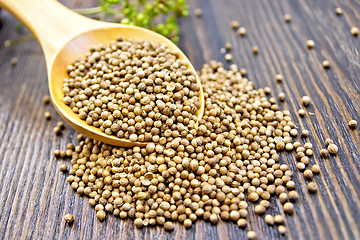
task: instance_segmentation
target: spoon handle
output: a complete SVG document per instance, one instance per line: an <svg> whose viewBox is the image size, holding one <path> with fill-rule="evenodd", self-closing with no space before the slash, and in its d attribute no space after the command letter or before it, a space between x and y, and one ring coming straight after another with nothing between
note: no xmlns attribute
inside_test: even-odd
<svg viewBox="0 0 360 240"><path fill-rule="evenodd" d="M75 13L61 4L54 0L0 0L0 6L4 8L14 15L18 19L35 35L43 50L45 57L48 67L52 62L55 55L66 42L83 32L99 24L99 22Z"/></svg>

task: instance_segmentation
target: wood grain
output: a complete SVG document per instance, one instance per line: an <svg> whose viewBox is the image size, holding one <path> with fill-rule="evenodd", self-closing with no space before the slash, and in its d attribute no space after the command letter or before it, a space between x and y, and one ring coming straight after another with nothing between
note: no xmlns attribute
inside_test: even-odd
<svg viewBox="0 0 360 240"><path fill-rule="evenodd" d="M280 105L285 109L289 109L299 129L308 129L311 133L309 139L313 143L315 155L310 162L319 164L323 172L314 178L319 188L318 194L309 194L306 189L306 179L296 170L293 156L281 153L281 162L286 162L294 172L294 178L301 199L295 205L296 215L286 217L288 232L286 236L281 236L275 227L269 228L262 218L252 213L249 217L248 229L258 232L258 239L360 239L360 139L359 130L349 130L347 124L350 119L360 120L360 38L350 35L350 27L355 26L360 27L360 2L356 0L306 0L302 1L282 0L275 1L253 0L190 0L191 16L181 20L182 35L179 45L197 69L210 60L218 60L229 66L220 50L227 41L233 45L233 63L248 70L248 77L258 87L270 86L275 98L281 91L286 94L286 102ZM171 234L160 228L135 229L131 220L124 221L109 215L104 223L97 220L93 209L88 205L87 200L75 194L66 182L66 176L60 172L59 167L62 162L53 158L52 153L56 148L64 149L68 142L73 142L77 133L68 126L61 137L55 137L52 129L60 119L53 107L42 104L42 96L48 93L46 69L43 54L37 43L33 41L9 47L0 46L0 213L0 239L215 239L246 239L246 231L231 223L221 223L215 226L199 220L189 231L178 225ZM0 17L0 43L24 34L15 31L16 20L2 10ZM338 155L325 160L319 157L319 152L329 136L340 146ZM301 107L300 98L304 95L311 96L312 102L307 111L315 114L299 118L296 111ZM238 20L247 30L247 35L241 38L230 27L231 20ZM68 0L61 2L70 7L93 6L95 1ZM67 213L74 213L75 222L71 228L64 225L63 216ZM273 198L269 213L282 213L281 204ZM200 7L204 13L201 18L195 17L192 10ZM309 51L305 45L308 39L314 40L315 48ZM284 81L280 84L274 80L277 73L284 74ZM324 59L330 60L331 66L327 71L321 66ZM54 117L47 122L43 116L45 111L50 111ZM282 16L287 13L293 17L291 23L285 23ZM259 48L259 55L254 56L250 50L256 44ZM12 67L9 60L16 56L19 60L17 65ZM344 14L340 16L335 14L335 7L342 7Z"/></svg>

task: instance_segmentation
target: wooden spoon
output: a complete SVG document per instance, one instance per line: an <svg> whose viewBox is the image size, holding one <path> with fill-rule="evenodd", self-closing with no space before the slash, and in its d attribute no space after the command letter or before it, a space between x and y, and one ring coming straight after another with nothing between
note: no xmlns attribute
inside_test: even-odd
<svg viewBox="0 0 360 240"><path fill-rule="evenodd" d="M107 135L98 128L89 125L84 121L67 106L62 101L64 95L62 90L63 86L63 80L68 77L66 67L73 61L84 56L92 46L100 44L107 44L114 40L119 36L125 39L139 40L147 40L167 44L168 48L179 51L179 58L187 61L189 68L195 72L194 68L182 51L173 43L168 39L152 31L142 28L134 26L103 22L91 19L78 14L72 11L61 4L54 0L0 0L0 6L5 8L26 25L29 30L33 33L42 47L45 57L47 67L49 91L53 104L60 115L69 125L81 133L89 137L108 144L126 147L143 146L147 144L143 142L132 142L126 139L122 139L115 136ZM197 82L201 86L199 91L201 106L197 113L198 120L202 117L204 109L204 98L202 88L198 76L196 75Z"/></svg>

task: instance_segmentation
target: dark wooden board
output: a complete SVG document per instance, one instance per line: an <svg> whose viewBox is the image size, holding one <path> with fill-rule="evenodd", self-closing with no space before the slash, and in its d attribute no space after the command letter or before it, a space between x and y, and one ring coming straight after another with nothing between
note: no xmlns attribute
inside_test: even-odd
<svg viewBox="0 0 360 240"><path fill-rule="evenodd" d="M270 86L275 97L282 91L287 97L285 104L279 104L289 110L300 129L309 129L315 155L310 162L320 164L322 173L314 178L319 187L319 194L309 194L306 189L306 179L296 170L293 158L282 153L281 162L287 162L295 173L294 178L301 199L295 204L296 214L285 218L288 231L286 237L280 235L275 227L269 228L261 217L251 212L247 229L256 230L260 239L288 238L293 239L360 239L360 139L359 130L350 131L347 125L349 120L355 119L360 123L360 36L356 38L350 34L350 27L355 26L360 27L360 2L356 0L305 0L301 1L287 0L270 1L262 0L190 0L191 16L180 21L182 33L179 45L189 57L197 69L210 60L218 60L229 66L220 50L227 41L233 45L234 63L248 70L248 77L259 87ZM178 224L171 234L160 228L135 229L132 221L124 221L109 215L104 223L97 220L93 209L88 205L87 200L75 194L66 182L66 176L58 170L61 163L52 156L53 151L59 148L64 149L68 142L73 142L77 133L68 126L61 137L55 137L52 130L60 118L51 105L45 106L41 98L48 93L46 69L42 51L35 40L6 48L1 44L8 39L12 39L24 34L15 31L17 20L2 10L0 17L2 27L0 31L0 230L0 239L189 239L245 239L247 231L232 223L221 223L215 226L200 220L188 231ZM339 154L326 160L319 158L319 152L328 136L332 138L339 147ZM304 95L309 95L313 99L308 111L314 113L303 118L297 117L297 109L301 108L300 98ZM230 27L231 20L238 20L247 30L247 35L241 39ZM93 6L95 1L68 0L61 2L70 7ZM63 216L67 213L72 213L76 220L72 227L65 226ZM281 204L273 199L269 213L281 213ZM305 47L308 39L315 40L315 48L310 51ZM284 81L281 85L274 80L277 73L284 74ZM193 13L194 8L201 8L204 15L197 19ZM332 68L325 70L322 66L323 59L329 59ZM254 56L250 50L253 45L259 46L259 56ZM43 116L45 111L50 111L54 117L47 122ZM293 17L291 23L285 23L282 16L287 13ZM341 16L335 15L335 7L341 7L345 13ZM13 68L9 60L16 56L20 61Z"/></svg>

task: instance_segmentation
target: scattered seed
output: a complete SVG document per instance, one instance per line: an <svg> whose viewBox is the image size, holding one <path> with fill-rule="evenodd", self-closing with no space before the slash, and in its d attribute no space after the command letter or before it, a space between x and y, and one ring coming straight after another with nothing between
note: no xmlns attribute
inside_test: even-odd
<svg viewBox="0 0 360 240"><path fill-rule="evenodd" d="M328 68L330 67L330 62L328 60L324 60L322 63L323 67L327 69Z"/></svg>
<svg viewBox="0 0 360 240"><path fill-rule="evenodd" d="M319 165L313 165L311 169L313 173L317 174L320 173L320 169Z"/></svg>
<svg viewBox="0 0 360 240"><path fill-rule="evenodd" d="M57 127L61 129L61 130L65 128L65 126L63 122L61 121L60 120L57 124Z"/></svg>
<svg viewBox="0 0 360 240"><path fill-rule="evenodd" d="M285 14L283 18L286 23L287 21L287 23L291 22L291 15L287 14Z"/></svg>
<svg viewBox="0 0 360 240"><path fill-rule="evenodd" d="M232 58L232 54L229 53L225 55L225 60L228 61L232 61L233 57Z"/></svg>
<svg viewBox="0 0 360 240"><path fill-rule="evenodd" d="M257 239L257 235L255 231L249 231L248 230L247 235L248 240L256 240Z"/></svg>
<svg viewBox="0 0 360 240"><path fill-rule="evenodd" d="M343 11L341 8L336 8L335 11L337 15L342 15Z"/></svg>
<svg viewBox="0 0 360 240"><path fill-rule="evenodd" d="M302 103L304 106L308 106L311 100L309 96L303 96L301 99Z"/></svg>
<svg viewBox="0 0 360 240"><path fill-rule="evenodd" d="M316 183L312 182L310 182L307 184L309 192L314 193L317 191L317 187Z"/></svg>
<svg viewBox="0 0 360 240"><path fill-rule="evenodd" d="M266 210L266 208L265 207L261 205L257 205L255 208L255 212L260 215L264 213Z"/></svg>
<svg viewBox="0 0 360 240"><path fill-rule="evenodd" d="M308 48L309 49L313 49L315 45L315 42L312 40L308 40L307 39L306 44Z"/></svg>
<svg viewBox="0 0 360 240"><path fill-rule="evenodd" d="M300 117L306 116L305 115L306 113L304 109L302 109L302 108L298 110L298 113Z"/></svg>
<svg viewBox="0 0 360 240"><path fill-rule="evenodd" d="M18 58L14 57L10 59L12 60L10 61L12 66L15 66L18 62Z"/></svg>
<svg viewBox="0 0 360 240"><path fill-rule="evenodd" d="M353 129L357 128L357 121L355 120L350 120L348 124L349 127Z"/></svg>
<svg viewBox="0 0 360 240"><path fill-rule="evenodd" d="M333 144L329 144L328 149L329 153L334 155L337 154L338 150L338 149L337 145L336 145L332 143Z"/></svg>
<svg viewBox="0 0 360 240"><path fill-rule="evenodd" d="M283 101L281 102L285 101L285 93L281 92L282 93L279 93L278 97L280 101Z"/></svg>
<svg viewBox="0 0 360 240"><path fill-rule="evenodd" d="M60 165L60 169L62 172L66 172L67 170L67 165L66 164L62 164Z"/></svg>
<svg viewBox="0 0 360 240"><path fill-rule="evenodd" d="M70 224L74 222L74 218L72 214L66 214L64 217L64 221L68 224Z"/></svg>
<svg viewBox="0 0 360 240"><path fill-rule="evenodd" d="M183 224L184 224L185 229L186 228L190 228L192 224L192 221L190 219L186 219Z"/></svg>
<svg viewBox="0 0 360 240"><path fill-rule="evenodd" d="M136 218L134 221L134 225L138 228L142 228L144 226L143 219L139 218Z"/></svg>
<svg viewBox="0 0 360 240"><path fill-rule="evenodd" d="M276 81L279 82L279 83L283 81L283 75L281 74L276 74L275 77Z"/></svg>
<svg viewBox="0 0 360 240"><path fill-rule="evenodd" d="M281 224L285 221L284 220L283 216L279 215L276 215L274 218L274 222L277 224Z"/></svg>
<svg viewBox="0 0 360 240"><path fill-rule="evenodd" d="M140 137L142 128L144 134L150 133L152 142L145 147L121 148L102 143L82 136L76 137L79 141L77 146L71 143L67 145L67 149L60 151L59 155L63 157L70 156L72 168L67 179L70 185L77 193L89 197L89 204L95 207L99 220L104 220L108 211L123 219L133 218L136 227L159 225L166 229L173 229L173 222L180 222L187 228L201 218L216 224L221 219L237 222L239 227L247 227L248 201L259 202L254 209L259 214L263 214L269 206L272 195L280 199L288 213L293 212L294 205L287 201L297 199L298 195L295 190L295 183L292 179L293 173L286 164L279 164L278 149L296 150L296 159L305 169L310 159L304 154L313 147L309 143L304 146L293 138L299 134L289 111L280 110L275 98L268 99L266 95L271 93L270 88L256 89L247 78L242 78L236 66L232 65L229 70L225 70L221 63L213 62L205 65L199 75L203 85L206 102L204 116L196 125L196 118L188 118L189 113L197 107L191 100L181 105L181 96L172 102L174 95L181 90L188 92L191 86L178 84L176 74L168 73L171 79L164 80L166 76L146 76L141 72L132 79L119 83L115 78L115 85L124 87L124 96L118 98L106 99L106 91L100 103L93 95L93 108L94 117L101 126L109 127L108 121L114 122L114 114L126 120L121 124L115 122L122 129L124 138ZM94 49L92 53L94 58L99 58L105 63L108 59L99 53L106 50L105 46ZM158 83L165 83L156 93L145 90ZM109 106L112 110L104 114L94 109ZM70 72L84 63L80 60L69 67ZM174 115L162 115L161 111L169 108ZM104 84L103 93L113 86ZM113 104L126 105L121 111ZM277 216L277 224L283 224L282 216L280 222ZM116 64L113 68L122 64L114 59ZM143 78L151 81L141 84ZM121 78L125 79L127 73L123 72ZM147 118L142 110L149 111ZM151 103L147 109L148 97ZM182 70L187 71L184 65ZM102 70L104 66L98 66Z"/></svg>
<svg viewBox="0 0 360 240"><path fill-rule="evenodd" d="M201 17L202 15L202 10L200 8L196 8L194 11L195 16L197 17Z"/></svg>
<svg viewBox="0 0 360 240"><path fill-rule="evenodd" d="M60 135L61 133L61 129L58 127L54 127L53 131L56 135Z"/></svg>
<svg viewBox="0 0 360 240"><path fill-rule="evenodd" d="M231 22L231 28L233 28L235 30L239 28L239 22L235 20Z"/></svg>
<svg viewBox="0 0 360 240"><path fill-rule="evenodd" d="M303 137L308 137L309 133L309 131L307 130L302 130L301 135Z"/></svg>
<svg viewBox="0 0 360 240"><path fill-rule="evenodd" d="M285 226L281 225L277 227L279 228L278 229L279 233L283 235L286 234L287 230Z"/></svg>
<svg viewBox="0 0 360 240"><path fill-rule="evenodd" d="M351 34L356 37L357 36L359 35L359 29L356 27L352 27L350 30Z"/></svg>
<svg viewBox="0 0 360 240"><path fill-rule="evenodd" d="M293 214L294 212L294 205L290 202L286 202L283 207L285 212L288 214Z"/></svg>
<svg viewBox="0 0 360 240"><path fill-rule="evenodd" d="M299 198L299 194L294 190L292 191L290 191L288 195L290 200L295 200Z"/></svg>
<svg viewBox="0 0 360 240"><path fill-rule="evenodd" d="M304 174L305 178L309 179L313 178L313 172L310 170L308 169L304 171Z"/></svg>
<svg viewBox="0 0 360 240"><path fill-rule="evenodd" d="M302 171L303 170L307 167L306 166L304 163L300 162L298 162L297 164L296 162L296 167L300 170Z"/></svg>
<svg viewBox="0 0 360 240"><path fill-rule="evenodd" d="M165 222L164 225L164 229L167 231L172 231L174 229L174 225L173 222L167 221L169 222Z"/></svg>
<svg viewBox="0 0 360 240"><path fill-rule="evenodd" d="M247 77L247 70L245 68L241 68L240 71L241 76L245 77L246 75Z"/></svg>
<svg viewBox="0 0 360 240"><path fill-rule="evenodd" d="M46 120L50 120L51 118L52 117L50 112L45 112L44 116Z"/></svg>
<svg viewBox="0 0 360 240"><path fill-rule="evenodd" d="M272 215L268 214L266 215L265 216L265 222L269 225L273 225L274 223L274 217Z"/></svg>
<svg viewBox="0 0 360 240"><path fill-rule="evenodd" d="M227 51L231 51L232 47L231 43L227 42L226 44L225 42L225 48Z"/></svg>
<svg viewBox="0 0 360 240"><path fill-rule="evenodd" d="M247 222L246 219L242 218L241 218L237 221L237 225L242 228L243 228L247 226Z"/></svg>
<svg viewBox="0 0 360 240"><path fill-rule="evenodd" d="M245 27L240 27L238 30L239 37L240 35L241 37L246 35L247 31Z"/></svg>
<svg viewBox="0 0 360 240"><path fill-rule="evenodd" d="M327 158L329 153L330 152L326 149L322 149L320 150L320 154L323 158Z"/></svg>
<svg viewBox="0 0 360 240"><path fill-rule="evenodd" d="M329 145L334 143L332 139L328 138L325 140L325 143L328 147Z"/></svg>
<svg viewBox="0 0 360 240"><path fill-rule="evenodd" d="M42 100L43 100L44 105L45 104L49 104L50 102L50 96L49 95L45 95Z"/></svg>
<svg viewBox="0 0 360 240"><path fill-rule="evenodd" d="M271 89L269 87L265 87L264 90L264 91L266 95L270 95L271 93Z"/></svg>
<svg viewBox="0 0 360 240"><path fill-rule="evenodd" d="M58 149L54 151L54 155L55 157L59 157L60 155L60 149L59 151Z"/></svg>
<svg viewBox="0 0 360 240"><path fill-rule="evenodd" d="M258 46L253 46L252 48L252 52L254 55L258 55L259 51L259 50Z"/></svg>

